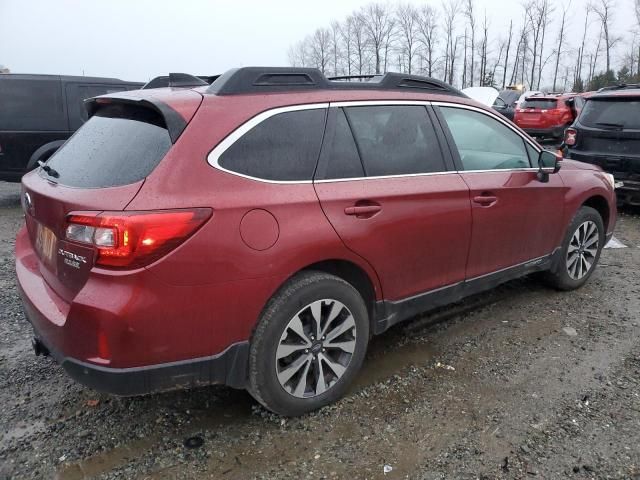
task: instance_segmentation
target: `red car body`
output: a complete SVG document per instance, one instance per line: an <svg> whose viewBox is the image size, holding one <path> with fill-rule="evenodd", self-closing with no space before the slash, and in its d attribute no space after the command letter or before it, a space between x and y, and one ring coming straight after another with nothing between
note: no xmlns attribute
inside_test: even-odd
<svg viewBox="0 0 640 480"><path fill-rule="evenodd" d="M26 223L17 235L15 250L17 279L28 319L33 324L39 348L50 352L75 379L95 388L119 394L134 394L217 382L237 387L246 386L248 345L258 318L275 291L296 273L311 267L337 273L359 287L371 312L373 332L380 333L401 319L524 274L550 267L572 217L582 205L593 205L603 216L609 238L617 220L613 190L597 167L563 160L561 172L539 182L536 167L467 173L452 166L444 174L395 176L335 181L280 182L260 181L217 168L207 161L213 151L241 126L263 112L282 107L343 102L447 104L465 106L503 122L493 111L458 95L358 88L222 95L203 88L144 90L98 98L91 105L127 102L156 106L184 128L164 157L146 177L131 184L102 188L74 188L55 183L39 170L23 177L23 199ZM97 265L97 249L65 238L71 215L100 216L100 211L122 217L136 213L193 211L203 212L197 227L177 246L150 263L128 269ZM45 259L40 230L44 227L54 233L54 255ZM428 294L428 304L416 301Z"/></svg>
<svg viewBox="0 0 640 480"><path fill-rule="evenodd" d="M525 100L516 110L514 118L514 123L531 135L537 137L542 137L561 138L566 127L572 124L576 117L577 112L573 105L573 101L577 94L566 94L564 95L538 95L526 98Z"/></svg>

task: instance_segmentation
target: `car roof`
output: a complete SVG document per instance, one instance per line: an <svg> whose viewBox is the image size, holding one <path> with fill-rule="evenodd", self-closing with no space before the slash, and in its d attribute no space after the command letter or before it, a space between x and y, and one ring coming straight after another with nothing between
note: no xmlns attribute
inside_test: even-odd
<svg viewBox="0 0 640 480"><path fill-rule="evenodd" d="M129 84L142 85L142 82L138 82L126 81L115 78L107 77L95 77L83 76L61 75L37 74L18 74L10 73L8 74L0 74L0 80L4 79L25 80L45 80L80 83L98 83L121 84Z"/></svg>
<svg viewBox="0 0 640 480"><path fill-rule="evenodd" d="M611 89L599 91L589 97L589 99L608 98L634 97L640 96L640 88L623 88L616 90Z"/></svg>

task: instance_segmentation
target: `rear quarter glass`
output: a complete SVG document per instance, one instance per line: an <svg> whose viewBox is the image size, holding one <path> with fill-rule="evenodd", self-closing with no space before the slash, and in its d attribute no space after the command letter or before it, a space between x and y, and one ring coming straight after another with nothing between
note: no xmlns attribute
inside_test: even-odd
<svg viewBox="0 0 640 480"><path fill-rule="evenodd" d="M40 175L62 185L81 188L102 188L132 184L148 176L171 148L171 139L161 116L151 109L125 105L110 105L101 109L71 137L67 143L51 157L47 165L60 174L58 178L51 177L41 170Z"/></svg>

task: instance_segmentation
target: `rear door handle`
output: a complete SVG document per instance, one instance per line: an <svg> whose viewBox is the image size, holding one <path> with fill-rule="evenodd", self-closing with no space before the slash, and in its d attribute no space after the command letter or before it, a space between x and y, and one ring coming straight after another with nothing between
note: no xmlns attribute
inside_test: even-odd
<svg viewBox="0 0 640 480"><path fill-rule="evenodd" d="M497 203L498 200L496 196L488 195L479 195L481 196L477 196L473 197L473 202L478 204L484 207L488 207L493 205Z"/></svg>
<svg viewBox="0 0 640 480"><path fill-rule="evenodd" d="M382 207L379 205L369 205L365 206L353 206L345 208L345 215L369 215L377 213L381 211Z"/></svg>

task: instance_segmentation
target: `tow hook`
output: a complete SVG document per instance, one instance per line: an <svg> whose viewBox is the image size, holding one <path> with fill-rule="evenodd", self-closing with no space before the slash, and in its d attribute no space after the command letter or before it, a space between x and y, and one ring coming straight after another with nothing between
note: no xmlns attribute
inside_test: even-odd
<svg viewBox="0 0 640 480"><path fill-rule="evenodd" d="M49 356L50 353L46 346L37 338L33 336L32 341L32 345L35 355L38 356L42 355L43 356Z"/></svg>

